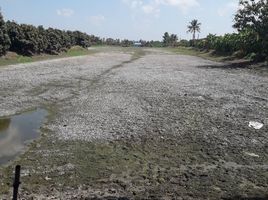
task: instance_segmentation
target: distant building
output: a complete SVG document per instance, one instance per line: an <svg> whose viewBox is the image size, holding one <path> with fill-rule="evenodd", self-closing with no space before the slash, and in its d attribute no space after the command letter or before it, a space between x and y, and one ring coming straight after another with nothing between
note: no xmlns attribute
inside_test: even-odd
<svg viewBox="0 0 268 200"><path fill-rule="evenodd" d="M134 42L133 45L135 47L142 47L142 43L140 42Z"/></svg>

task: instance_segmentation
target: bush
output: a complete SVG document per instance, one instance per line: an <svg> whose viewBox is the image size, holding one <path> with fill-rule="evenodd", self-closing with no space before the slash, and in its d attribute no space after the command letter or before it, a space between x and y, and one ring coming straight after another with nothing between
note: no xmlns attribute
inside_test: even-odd
<svg viewBox="0 0 268 200"><path fill-rule="evenodd" d="M216 53L221 54L235 55L239 57L243 57L247 56L250 60L259 61L265 60L268 56L268 0L250 0L252 1L244 0L239 0L240 7L234 19L235 23L234 26L238 31L238 33L226 34L223 36L217 36L210 33L204 40L196 40L194 45L193 41L189 42L191 47L192 46L196 47L200 49L212 49L216 51Z"/></svg>
<svg viewBox="0 0 268 200"><path fill-rule="evenodd" d="M192 40L189 43L190 45L203 50L215 50L217 54L233 55L237 55L239 57L243 57L248 55L252 53L256 53L256 58L260 59L265 55L260 52L260 49L262 49L260 42L258 42L256 35L254 32L248 29L249 30L244 30L238 33L226 34L222 36L215 36L217 35L210 34L204 39L196 40L195 42L195 46Z"/></svg>
<svg viewBox="0 0 268 200"><path fill-rule="evenodd" d="M178 46L189 47L190 45L189 41L187 40L181 40L178 42Z"/></svg>
<svg viewBox="0 0 268 200"><path fill-rule="evenodd" d="M4 55L9 48L10 46L10 39L7 33L7 30L5 22L1 13L0 11L0 56Z"/></svg>
<svg viewBox="0 0 268 200"><path fill-rule="evenodd" d="M121 44L122 47L128 47L133 46L133 41L130 41L126 39L122 41Z"/></svg>
<svg viewBox="0 0 268 200"><path fill-rule="evenodd" d="M102 42L98 37L77 31L65 31L51 28L45 29L41 26L36 27L31 25L23 24L19 24L13 21L7 21L6 24L0 12L0 55L4 55L8 49L21 55L25 55L30 56L37 54L45 53L52 54L58 54L63 51L65 52L73 46L77 45L86 48L94 44L101 44Z"/></svg>
<svg viewBox="0 0 268 200"><path fill-rule="evenodd" d="M239 1L240 7L235 16L235 22L234 26L239 32L241 36L242 41L239 41L244 44L244 48L245 52L249 54L252 53L256 53L256 59L264 60L268 55L268 33L267 35L268 29L268 0L257 0L259 1L251 0L252 1L244 0Z"/></svg>

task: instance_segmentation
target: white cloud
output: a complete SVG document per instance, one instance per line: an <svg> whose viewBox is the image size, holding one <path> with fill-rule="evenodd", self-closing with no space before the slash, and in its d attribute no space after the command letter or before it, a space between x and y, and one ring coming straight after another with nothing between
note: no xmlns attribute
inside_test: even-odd
<svg viewBox="0 0 268 200"><path fill-rule="evenodd" d="M153 15L157 17L159 15L162 6L169 6L176 7L182 11L183 13L187 13L190 8L194 7L199 6L198 0L151 0L148 4L147 2L146 4L144 0L133 0L135 1L127 0L122 0L122 2L128 5L131 9L136 10L140 10L144 12L142 13Z"/></svg>
<svg viewBox="0 0 268 200"><path fill-rule="evenodd" d="M131 2L131 7L133 8L137 8L143 5L143 1L139 0L136 0Z"/></svg>
<svg viewBox="0 0 268 200"><path fill-rule="evenodd" d="M66 8L62 8L64 9L59 9L55 12L57 12L57 15L65 17L72 17L70 16L74 15L74 10Z"/></svg>
<svg viewBox="0 0 268 200"><path fill-rule="evenodd" d="M145 3L141 0L133 0L135 1L129 0L122 0L122 2L126 4L132 8L133 9L139 8Z"/></svg>
<svg viewBox="0 0 268 200"><path fill-rule="evenodd" d="M165 5L178 7L180 9L184 11L189 11L187 10L191 8L192 7L199 6L199 4L197 0L155 0L158 4L162 4Z"/></svg>
<svg viewBox="0 0 268 200"><path fill-rule="evenodd" d="M146 14L152 14L156 17L158 17L160 10L159 8L152 5L151 5L147 4L149 5L144 5L141 7L142 11Z"/></svg>
<svg viewBox="0 0 268 200"><path fill-rule="evenodd" d="M95 16L90 16L89 20L92 25L98 26L102 25L102 23L107 19L102 15L97 15Z"/></svg>
<svg viewBox="0 0 268 200"><path fill-rule="evenodd" d="M197 0L163 0L164 4L171 6L174 6L179 8L183 13L187 13L190 9L194 7L198 7L200 5Z"/></svg>

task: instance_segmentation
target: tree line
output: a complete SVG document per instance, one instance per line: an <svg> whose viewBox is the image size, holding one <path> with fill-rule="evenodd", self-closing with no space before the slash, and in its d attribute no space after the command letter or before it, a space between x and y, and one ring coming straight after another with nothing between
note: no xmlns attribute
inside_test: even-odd
<svg viewBox="0 0 268 200"><path fill-rule="evenodd" d="M131 40L125 39L124 40L109 38L105 38L102 40L102 44L104 45L113 46L117 46L128 47L132 46L136 43L137 43L141 44L138 46L143 47L161 47L163 46L161 41L153 41L155 40L148 41L140 39L140 40L135 42Z"/></svg>
<svg viewBox="0 0 268 200"><path fill-rule="evenodd" d="M239 0L239 8L237 12L234 17L234 22L233 26L237 31L237 33L229 33L222 36L218 36L214 34L210 34L205 38L200 39L196 39L196 34L200 32L201 28L201 23L196 19L192 20L187 27L188 33L192 33L193 35L192 40L183 40L177 41L176 35L172 34L165 33L163 37L163 46L179 46L192 47L197 48L201 50L214 50L216 54L232 55L235 57L241 58L246 57L252 60L257 61L261 61L268 58L268 0Z"/></svg>
<svg viewBox="0 0 268 200"><path fill-rule="evenodd" d="M50 54L58 54L61 52L66 51L71 47L77 45L81 46L86 48L93 44L98 44L102 41L97 36L91 35L78 31L65 31L57 29L51 28L46 29L42 26L37 27L32 25L24 24L19 24L13 21L9 21L5 22L1 13L0 14L0 55L4 55L8 51L12 51L22 55L30 56L43 53Z"/></svg>
<svg viewBox="0 0 268 200"><path fill-rule="evenodd" d="M226 34L222 36L218 36L214 34L209 34L206 38L196 39L196 33L200 32L201 28L201 23L196 19L191 21L187 27L189 33L193 34L193 40L181 40L179 42L176 34L170 34L167 32L164 33L162 41L148 41L142 40L138 41L141 47L174 47L181 46L192 47L204 50L213 50L218 54L226 54L233 55L237 57L243 57L248 56L250 59L258 61L263 60L268 57L268 0L239 0L239 8L234 18L234 23L233 27L237 30L237 33ZM0 11L0 56L5 54L8 51L13 51L19 54L31 56L37 54L45 53L50 54L57 54L63 51L67 51L71 47L77 45L87 48L92 45L101 45L121 46L126 47L133 46L135 42L127 39L122 40L110 38L104 39L78 31L67 31L51 28L46 29L41 26L36 27L31 25L23 24L19 24L13 21L9 21L5 22Z"/></svg>
<svg viewBox="0 0 268 200"><path fill-rule="evenodd" d="M21 55L30 56L41 54L50 54L55 55L68 50L73 46L80 46L84 48L90 47L92 45L101 45L118 46L127 47L135 45L133 41L126 39L123 40L110 38L106 38L100 39L99 37L78 31L66 31L53 28L49 28L45 29L42 25L37 27L32 25L24 24L19 24L13 21L6 21L5 23L3 16L0 11L0 56L5 55L7 51L11 51ZM158 41L149 41L141 40L137 42L139 42L141 47L158 47L162 46L162 43Z"/></svg>
<svg viewBox="0 0 268 200"><path fill-rule="evenodd" d="M226 34L222 36L217 36L213 34L209 34L206 38L195 40L195 33L200 31L200 23L198 24L197 20L191 22L187 29L194 34L192 41L186 42L184 41L183 45L195 47L204 50L214 50L218 54L227 54L242 58L243 57L247 57L252 60L257 61L261 61L268 58L268 0L239 0L239 8L237 12L234 17L234 22L233 26L237 31L237 33Z"/></svg>

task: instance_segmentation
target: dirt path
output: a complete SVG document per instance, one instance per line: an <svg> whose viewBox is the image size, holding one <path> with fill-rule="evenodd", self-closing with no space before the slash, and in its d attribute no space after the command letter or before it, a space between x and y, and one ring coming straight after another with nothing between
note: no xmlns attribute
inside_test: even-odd
<svg viewBox="0 0 268 200"><path fill-rule="evenodd" d="M131 49L102 49L98 54L91 56L58 60L13 66L0 70L0 117L9 115L35 108L44 108L52 113L42 128L42 138L30 146L28 151L15 162L23 165L22 189L21 195L27 198L62 199L110 198L135 199L235 199L239 197L265 198L268 192L268 77L245 69L231 69L213 68L220 64L194 57L178 55L153 49L149 50ZM5 193L10 187L11 166L0 169L0 185ZM250 120L265 124L260 130L248 127Z"/></svg>

